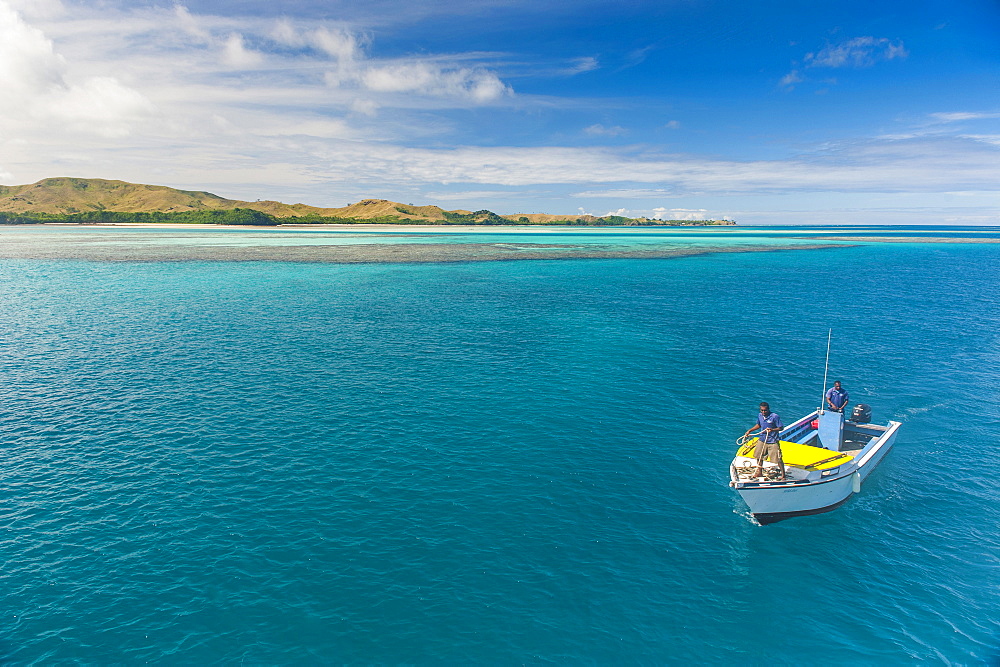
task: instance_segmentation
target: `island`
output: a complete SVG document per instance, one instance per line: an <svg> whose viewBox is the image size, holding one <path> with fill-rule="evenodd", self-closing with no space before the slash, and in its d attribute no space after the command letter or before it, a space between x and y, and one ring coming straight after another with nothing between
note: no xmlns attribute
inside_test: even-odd
<svg viewBox="0 0 1000 667"><path fill-rule="evenodd" d="M601 216L585 215L575 216L537 213L501 215L488 210L445 210L435 205L404 204L383 199L366 199L338 208L326 208L267 200L255 202L227 199L209 192L181 190L164 186L138 184L115 180L60 177L43 179L30 185L0 186L0 224L34 224L57 223L95 224L202 224L255 226L357 224L417 225L505 225L614 226L701 226L736 225L733 220L663 220L647 218L631 218L615 215Z"/></svg>

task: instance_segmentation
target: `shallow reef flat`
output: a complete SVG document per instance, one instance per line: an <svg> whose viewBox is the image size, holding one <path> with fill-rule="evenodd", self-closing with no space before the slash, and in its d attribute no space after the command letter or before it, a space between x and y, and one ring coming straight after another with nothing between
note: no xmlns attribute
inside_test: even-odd
<svg viewBox="0 0 1000 667"><path fill-rule="evenodd" d="M230 245L187 243L138 243L125 240L98 240L64 237L28 238L5 239L0 246L0 259L38 259L122 262L169 262L202 261L235 262L258 261L330 263L426 263L568 259L637 259L678 257L718 253L762 252L789 249L819 249L847 246L843 244L808 244L714 245L646 247L640 248L593 244L579 245L550 243L446 243L434 242L273 245L263 243Z"/></svg>
<svg viewBox="0 0 1000 667"><path fill-rule="evenodd" d="M881 243L885 242L896 243L972 243L993 244L1000 243L1000 238L988 237L897 237L885 235L887 236L856 236L814 237L818 240L828 239L851 243Z"/></svg>

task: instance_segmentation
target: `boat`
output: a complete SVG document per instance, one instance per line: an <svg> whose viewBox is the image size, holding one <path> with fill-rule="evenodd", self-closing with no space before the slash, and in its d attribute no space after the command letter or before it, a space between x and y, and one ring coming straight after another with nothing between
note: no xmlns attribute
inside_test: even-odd
<svg viewBox="0 0 1000 667"><path fill-rule="evenodd" d="M780 481L781 473L777 464L765 461L762 476L756 476L755 448L760 440L752 434L736 441L739 447L730 467L730 486L738 492L759 524L764 525L795 517L829 512L847 502L892 448L901 422L890 421L884 426L870 423L871 409L867 404L856 404L849 420L842 412L820 409L804 416L780 431L779 441L786 470L785 481Z"/></svg>

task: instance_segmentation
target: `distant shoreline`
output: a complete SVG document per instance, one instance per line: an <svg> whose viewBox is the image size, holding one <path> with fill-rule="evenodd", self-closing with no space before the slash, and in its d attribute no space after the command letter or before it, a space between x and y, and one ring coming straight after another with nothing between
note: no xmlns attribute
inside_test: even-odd
<svg viewBox="0 0 1000 667"><path fill-rule="evenodd" d="M266 224L249 224L190 222L105 222L46 220L32 220L28 222L8 222L3 219L4 214L0 213L0 226L10 227L27 226L106 227L173 228L180 229L191 228L288 229L354 229L366 227L378 229L413 228L469 230L486 229L564 229L665 229L714 228L731 229L739 226L734 223L721 223L714 221L661 224L630 224L622 225L600 224L574 224L568 220L564 225L556 222L536 223L519 223L511 221L500 224L424 223L420 222L406 223L384 222L339 222L319 223L297 222ZM14 217L20 214L5 214Z"/></svg>
<svg viewBox="0 0 1000 667"><path fill-rule="evenodd" d="M444 230L464 232L516 230L520 232L527 231L577 230L581 231L608 230L612 231L662 229L717 228L729 231L738 231L740 227L733 225L692 224L688 225L636 225L618 226L596 225L591 226L575 225L533 224L482 225L366 223L310 224L295 223L272 225L244 225L197 223L127 223L123 222L101 223L57 222L43 222L27 224L0 224L4 227L26 227L41 226L45 227L130 228L153 228L179 230L192 229L285 230L321 230L342 232L359 231L385 231L390 230L411 231L440 231Z"/></svg>

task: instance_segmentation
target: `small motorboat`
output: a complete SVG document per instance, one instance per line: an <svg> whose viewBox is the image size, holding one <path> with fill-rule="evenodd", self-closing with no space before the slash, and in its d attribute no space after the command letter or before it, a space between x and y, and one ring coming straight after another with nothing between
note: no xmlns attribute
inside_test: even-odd
<svg viewBox="0 0 1000 667"><path fill-rule="evenodd" d="M736 489L748 506L755 520L763 525L794 517L828 512L842 505L855 493L892 447L901 422L889 421L885 426L870 424L871 408L865 404L856 404L849 420L841 412L819 409L799 419L780 432L779 441L786 472L786 481L780 481L781 473L776 463L764 462L763 476L756 476L755 448L760 439L751 434L737 441L739 448L730 468L730 486Z"/></svg>

